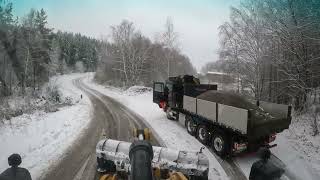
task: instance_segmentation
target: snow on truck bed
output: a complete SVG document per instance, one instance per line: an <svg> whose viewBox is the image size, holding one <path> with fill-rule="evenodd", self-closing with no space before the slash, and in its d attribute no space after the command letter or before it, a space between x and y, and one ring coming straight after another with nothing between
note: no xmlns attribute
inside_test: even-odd
<svg viewBox="0 0 320 180"><path fill-rule="evenodd" d="M80 134L82 130L86 127L90 119L90 101L84 97L81 101L80 98L81 91L72 85L72 80L84 75L76 74L73 75L66 75L52 78L51 81L57 83L59 89L62 93L62 98L71 98L75 103L75 105L61 108L59 111L52 113L46 113L42 111L38 111L32 114L26 114L13 118L9 121L5 120L3 125L0 126L0 170L1 172L8 168L7 159L10 154L15 153L19 153L22 157L22 162L21 166L30 170L33 179L39 179L44 171L48 169L49 165L61 158L67 149Z"/></svg>
<svg viewBox="0 0 320 180"><path fill-rule="evenodd" d="M203 145L196 139L192 136L188 134L184 127L183 127L176 122L168 120L164 112L157 105L152 102L152 89L143 87L137 86L132 87L125 91L113 87L107 88L92 82L92 77L91 79L85 78L85 83L90 87L95 89L104 94L116 99L117 100L139 115L143 117L151 127L152 131L161 138L165 146L169 148L180 150L195 151L199 151ZM215 158L209 151L205 148L204 153L208 156L210 165L209 175L209 179L222 180L229 179L223 169L219 163Z"/></svg>

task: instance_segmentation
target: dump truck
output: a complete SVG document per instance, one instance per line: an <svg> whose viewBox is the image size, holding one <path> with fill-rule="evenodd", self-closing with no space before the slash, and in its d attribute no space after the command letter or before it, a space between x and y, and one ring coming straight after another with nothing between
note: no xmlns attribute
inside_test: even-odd
<svg viewBox="0 0 320 180"><path fill-rule="evenodd" d="M212 148L217 155L223 157L235 155L246 152L252 152L256 151L263 146L270 148L276 146L276 144L269 144L274 141L277 133L289 128L291 121L291 106L250 99L235 93L217 90L217 85L200 84L200 80L192 76L186 75L185 76L171 77L165 82L154 82L153 87L153 102L159 105L166 113L168 119L176 120L186 127L188 133L196 137L201 143L212 147Z"/></svg>

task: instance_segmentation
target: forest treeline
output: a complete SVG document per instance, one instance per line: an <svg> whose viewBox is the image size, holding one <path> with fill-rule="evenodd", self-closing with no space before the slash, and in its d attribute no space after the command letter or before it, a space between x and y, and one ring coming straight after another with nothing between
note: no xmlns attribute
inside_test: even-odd
<svg viewBox="0 0 320 180"><path fill-rule="evenodd" d="M18 19L13 14L13 4L5 1L0 1L0 96L8 96L13 94L24 95L27 93L33 93L39 89L44 83L48 82L50 76L77 71L90 71L94 70L98 59L98 53L101 41L77 34L62 32L53 32L53 29L48 27L47 16L46 12L42 9L38 10L31 9L29 13L23 17Z"/></svg>
<svg viewBox="0 0 320 180"><path fill-rule="evenodd" d="M111 42L106 44L105 53L103 53L103 57L99 63L96 75L96 80L113 85L126 87L134 85L140 85L151 86L153 81L162 81L166 80L168 76L174 76L186 74L196 74L196 71L187 56L181 54L177 46L177 34L174 30L172 21L169 17L164 26L164 31L160 33L156 40L152 41L137 30L132 22L124 20L118 25L111 27Z"/></svg>
<svg viewBox="0 0 320 180"><path fill-rule="evenodd" d="M306 102L319 101L320 69L320 1L316 0L303 1L297 0L246 0L241 2L240 6L231 8L230 20L220 26L220 38L219 61L213 63L209 63L203 70L215 69L230 73L239 79L240 93L245 93L248 89L256 99L271 101L281 103L293 104L296 109L302 109L312 106Z"/></svg>
<svg viewBox="0 0 320 180"><path fill-rule="evenodd" d="M126 87L138 84L150 86L152 81L165 79L169 74L174 75L187 73L192 74L196 73L188 58L180 53L177 47L172 44L176 41L176 35L173 31L173 25L168 26L169 30L169 34L163 33L159 41L154 42L135 29L133 23L124 20L120 25L111 27L112 33L110 42L105 40L92 38L76 33L56 31L48 26L48 19L47 14L43 9L39 10L32 9L23 17L16 17L13 13L14 4L7 1L0 0L0 97L4 97L15 94L24 96L26 93L33 94L54 75L75 72L93 72L97 70L96 79L102 83L108 83L113 85Z"/></svg>

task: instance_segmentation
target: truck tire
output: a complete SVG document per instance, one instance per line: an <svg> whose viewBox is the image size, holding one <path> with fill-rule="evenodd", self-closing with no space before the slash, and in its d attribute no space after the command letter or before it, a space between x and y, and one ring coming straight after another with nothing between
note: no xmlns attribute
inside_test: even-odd
<svg viewBox="0 0 320 180"><path fill-rule="evenodd" d="M174 113L173 112L169 106L166 110L166 113L167 119L172 120L174 120L174 116L170 115Z"/></svg>
<svg viewBox="0 0 320 180"><path fill-rule="evenodd" d="M198 176L189 176L189 180L208 180L208 170L209 172L208 168L207 171L205 171L202 175Z"/></svg>
<svg viewBox="0 0 320 180"><path fill-rule="evenodd" d="M208 180L208 176L190 176L189 180Z"/></svg>
<svg viewBox="0 0 320 180"><path fill-rule="evenodd" d="M175 111L173 111L169 106L166 111L166 113L167 119L172 120L176 120L177 121L179 117L179 113Z"/></svg>
<svg viewBox="0 0 320 180"><path fill-rule="evenodd" d="M226 134L220 130L216 130L213 132L212 143L211 141L211 146L215 153L222 158L224 158L229 155L230 151L230 142Z"/></svg>
<svg viewBox="0 0 320 180"><path fill-rule="evenodd" d="M104 170L102 171L107 172L109 173L112 172L116 172L116 166L113 161L104 159L105 158L101 158L97 157L97 167L98 171Z"/></svg>
<svg viewBox="0 0 320 180"><path fill-rule="evenodd" d="M197 129L197 133L196 136L197 138L202 144L207 145L209 138L209 132L208 128L204 125L199 125Z"/></svg>
<svg viewBox="0 0 320 180"><path fill-rule="evenodd" d="M196 124L195 124L190 116L186 116L185 121L187 131L190 135L194 136L196 132Z"/></svg>

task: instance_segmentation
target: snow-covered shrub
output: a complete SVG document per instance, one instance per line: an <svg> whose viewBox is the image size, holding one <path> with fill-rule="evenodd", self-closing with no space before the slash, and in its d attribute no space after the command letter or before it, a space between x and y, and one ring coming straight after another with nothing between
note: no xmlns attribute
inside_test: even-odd
<svg viewBox="0 0 320 180"><path fill-rule="evenodd" d="M42 90L41 97L44 98L49 101L59 103L60 101L60 96L61 96L57 86L56 81L52 80L53 81L50 81L46 84L43 86Z"/></svg>
<svg viewBox="0 0 320 180"><path fill-rule="evenodd" d="M139 86L133 86L129 88L124 92L127 94L131 96L145 93L153 91L151 90L153 89L149 87Z"/></svg>
<svg viewBox="0 0 320 180"><path fill-rule="evenodd" d="M5 120L3 119L9 120L13 117L19 116L25 113L32 113L37 110L42 110L46 112L54 112L58 111L58 108L67 105L71 105L75 103L70 97L63 97L54 78L48 82L48 83L44 84L40 90L35 91L31 88L26 88L24 96L19 92L15 93L11 96L6 97L2 97L0 103L0 121Z"/></svg>

